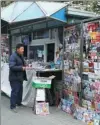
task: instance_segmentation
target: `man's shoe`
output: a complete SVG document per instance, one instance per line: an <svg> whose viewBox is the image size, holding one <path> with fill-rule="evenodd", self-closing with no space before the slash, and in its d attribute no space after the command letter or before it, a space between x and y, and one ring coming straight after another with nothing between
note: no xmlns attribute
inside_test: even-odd
<svg viewBox="0 0 100 125"><path fill-rule="evenodd" d="M16 108L14 108L10 110L14 112L14 113L18 113L17 112Z"/></svg>
<svg viewBox="0 0 100 125"><path fill-rule="evenodd" d="M22 104L18 105L17 103L16 108L23 108L23 105Z"/></svg>
<svg viewBox="0 0 100 125"><path fill-rule="evenodd" d="M17 104L17 106L22 106L22 104Z"/></svg>

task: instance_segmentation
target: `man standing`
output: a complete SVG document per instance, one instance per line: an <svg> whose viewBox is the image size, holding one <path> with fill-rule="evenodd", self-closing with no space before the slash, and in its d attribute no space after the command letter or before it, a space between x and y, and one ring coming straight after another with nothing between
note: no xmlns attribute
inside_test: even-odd
<svg viewBox="0 0 100 125"><path fill-rule="evenodd" d="M16 113L17 113L16 106L16 105L21 106L22 99L23 89L23 81L26 80L27 80L26 75L25 67L25 63L23 57L24 52L24 48L23 44L17 44L16 48L16 52L14 53L10 56L9 65L10 70L9 71L9 79L12 91L11 92L10 105L10 109Z"/></svg>

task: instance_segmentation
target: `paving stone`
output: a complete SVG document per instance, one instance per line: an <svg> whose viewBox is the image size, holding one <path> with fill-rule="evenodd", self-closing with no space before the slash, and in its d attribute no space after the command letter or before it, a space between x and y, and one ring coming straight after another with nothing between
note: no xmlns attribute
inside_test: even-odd
<svg viewBox="0 0 100 125"><path fill-rule="evenodd" d="M20 109L19 107L18 112L19 113L12 113L14 112L10 111L9 106L9 98L8 98L4 96L2 96L1 103L1 122L2 124L0 125L41 125L39 124L48 125L81 125L79 124L83 125L87 125L86 124L80 121L73 119L74 118L69 115L65 113L59 109L54 107L50 107L50 115L44 116L40 116L36 115L33 113L31 108L25 107L24 107Z"/></svg>

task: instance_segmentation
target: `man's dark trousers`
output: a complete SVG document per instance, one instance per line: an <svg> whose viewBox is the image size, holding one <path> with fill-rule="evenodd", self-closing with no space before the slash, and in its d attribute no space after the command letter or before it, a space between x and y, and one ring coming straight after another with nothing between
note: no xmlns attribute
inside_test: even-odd
<svg viewBox="0 0 100 125"><path fill-rule="evenodd" d="M10 107L11 109L16 108L16 105L21 105L22 100L23 86L23 82L15 81L11 82L10 81L11 89L12 89L11 94L10 103Z"/></svg>

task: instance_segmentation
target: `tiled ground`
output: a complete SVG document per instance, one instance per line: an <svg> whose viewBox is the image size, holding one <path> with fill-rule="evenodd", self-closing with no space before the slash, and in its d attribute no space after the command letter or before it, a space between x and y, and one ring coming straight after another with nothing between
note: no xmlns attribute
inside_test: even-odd
<svg viewBox="0 0 100 125"><path fill-rule="evenodd" d="M83 125L87 125L79 121L74 119L70 116L67 114L63 112L59 109L53 108L55 107L50 108L50 115L46 116L38 116L34 114L33 113L31 108L24 107L20 109L18 113L16 113L16 114L10 111L9 108L9 98L8 98L4 96L2 96L1 105L1 125L41 125L39 124L48 125L81 125L79 124Z"/></svg>

